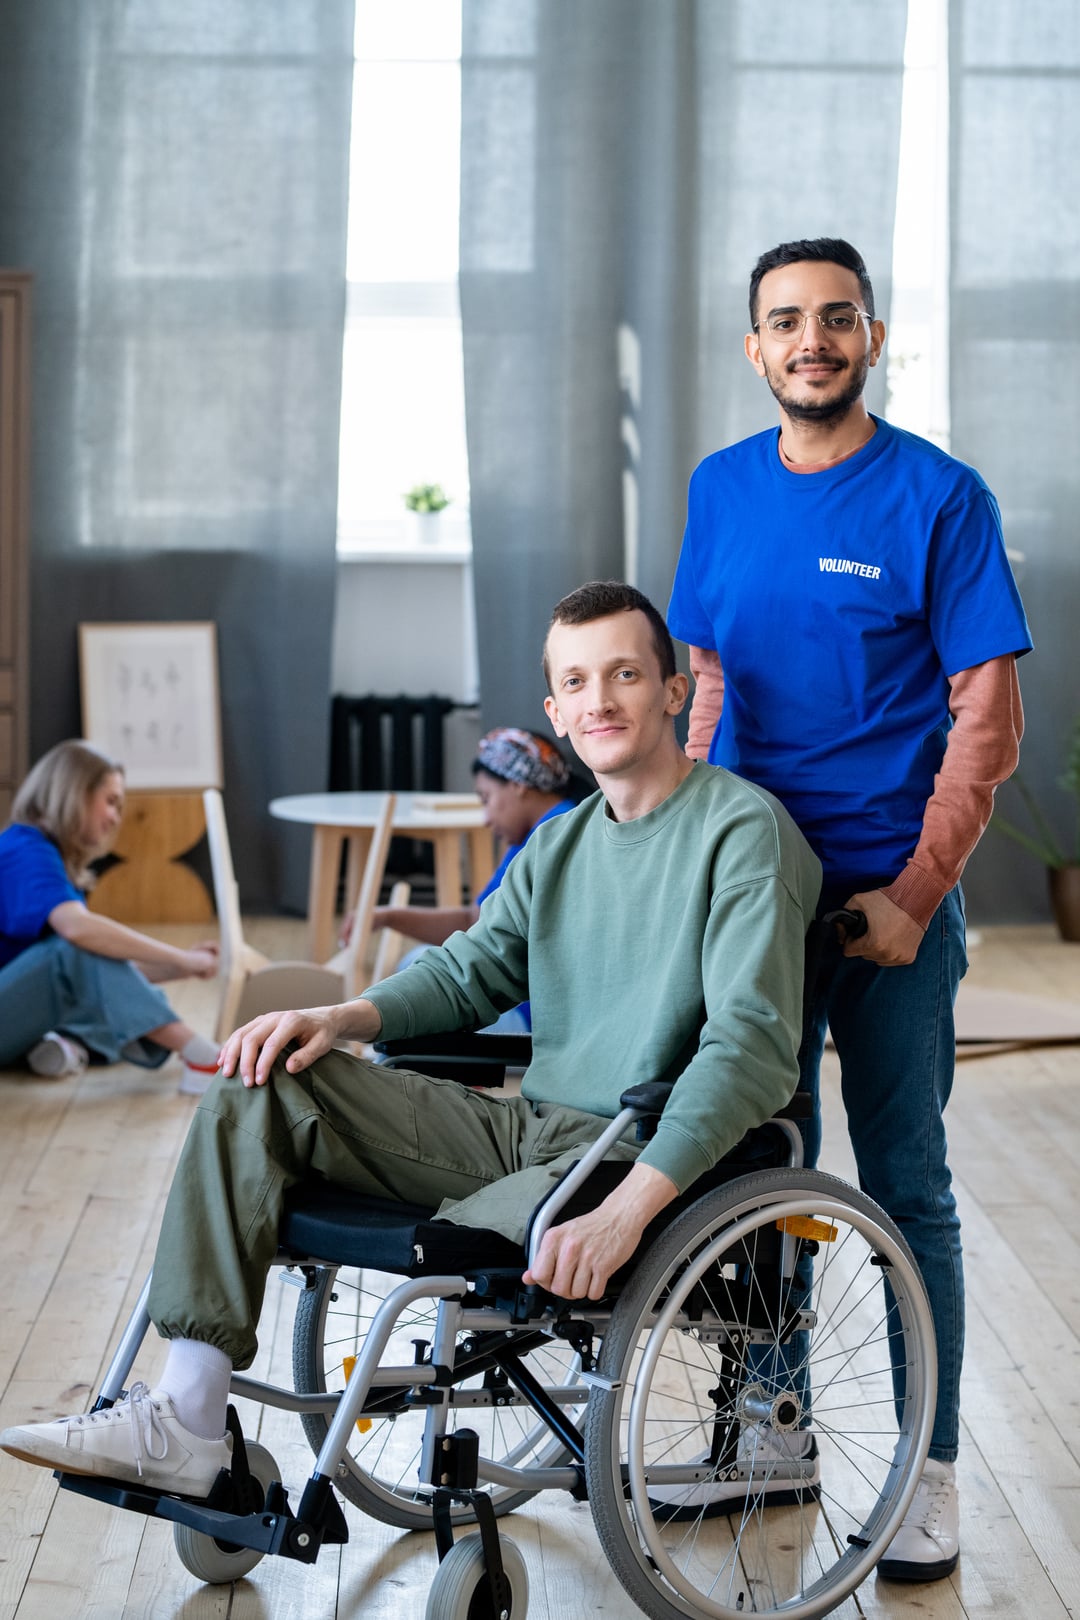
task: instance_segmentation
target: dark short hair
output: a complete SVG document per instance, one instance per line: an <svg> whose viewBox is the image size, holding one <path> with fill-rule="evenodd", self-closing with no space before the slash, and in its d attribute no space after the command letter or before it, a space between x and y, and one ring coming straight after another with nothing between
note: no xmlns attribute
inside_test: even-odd
<svg viewBox="0 0 1080 1620"><path fill-rule="evenodd" d="M673 642L663 617L647 597L634 587L617 580L589 582L564 597L553 610L548 632L556 625L581 625L626 611L641 611L649 623L662 678L671 679L677 672ZM550 691L551 685L546 637L543 660L544 674Z"/></svg>
<svg viewBox="0 0 1080 1620"><path fill-rule="evenodd" d="M854 247L843 239L819 238L800 240L781 244L761 255L751 273L749 287L749 306L751 326L756 327L758 319L757 308L759 286L763 277L772 270L796 263L809 261L834 263L854 272L858 278L867 313L874 319L875 311L873 288L863 259Z"/></svg>

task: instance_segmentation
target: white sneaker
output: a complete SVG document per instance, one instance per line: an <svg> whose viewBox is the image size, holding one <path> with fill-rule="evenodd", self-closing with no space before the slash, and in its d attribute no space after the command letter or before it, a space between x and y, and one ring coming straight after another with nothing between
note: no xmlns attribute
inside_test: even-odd
<svg viewBox="0 0 1080 1620"><path fill-rule="evenodd" d="M80 1073L86 1068L89 1060L87 1049L77 1040L50 1030L30 1049L25 1058L32 1072L40 1077L57 1078Z"/></svg>
<svg viewBox="0 0 1080 1620"><path fill-rule="evenodd" d="M184 1061L178 1090L180 1094L197 1095L204 1095L219 1071L217 1066L209 1067L194 1065Z"/></svg>
<svg viewBox="0 0 1080 1620"><path fill-rule="evenodd" d="M23 1460L67 1473L98 1476L205 1499L221 1470L231 1468L232 1437L207 1440L191 1433L178 1422L169 1396L138 1382L117 1405L94 1413L10 1428L0 1433L0 1447Z"/></svg>
<svg viewBox="0 0 1080 1620"><path fill-rule="evenodd" d="M738 1478L707 1478L696 1483L649 1485L649 1503L665 1522L741 1513L749 1501L762 1506L793 1505L817 1500L820 1496L821 1467L816 1439L811 1430L778 1432L761 1423L743 1426L737 1449ZM689 1467L709 1464L708 1452L690 1460Z"/></svg>
<svg viewBox="0 0 1080 1620"><path fill-rule="evenodd" d="M877 1566L877 1573L887 1579L911 1582L928 1582L948 1577L956 1567L959 1555L959 1502L954 1465L927 1459L915 1495L900 1528Z"/></svg>

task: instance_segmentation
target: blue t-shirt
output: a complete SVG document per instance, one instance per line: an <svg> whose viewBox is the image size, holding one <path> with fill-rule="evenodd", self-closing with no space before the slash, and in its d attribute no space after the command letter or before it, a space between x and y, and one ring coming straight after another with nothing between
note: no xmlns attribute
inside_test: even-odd
<svg viewBox="0 0 1080 1620"><path fill-rule="evenodd" d="M13 823L0 834L0 969L41 938L46 929L48 916L55 906L70 900L82 901L83 896L70 880L58 847L36 827Z"/></svg>
<svg viewBox="0 0 1080 1620"><path fill-rule="evenodd" d="M491 878L476 898L476 905L480 904L499 887L511 861L524 846L528 839L537 828L555 816L565 813L575 808L575 800L565 799L560 801L544 813L533 826L522 841L508 847Z"/></svg>
<svg viewBox="0 0 1080 1620"><path fill-rule="evenodd" d="M690 480L687 526L667 618L673 635L693 645L718 651L725 676L723 713L708 758L765 787L781 799L821 859L827 881L861 877L891 882L914 851L950 729L948 676L995 657L1031 649L1028 627L1005 552L997 503L978 473L930 443L874 417L876 433L863 449L836 467L809 474L791 472L780 459L775 428L707 457Z"/></svg>
<svg viewBox="0 0 1080 1620"><path fill-rule="evenodd" d="M575 801L570 799L563 799L543 814L519 843L509 846L490 880L476 898L476 904L480 904L499 887L510 863L539 826L557 816L577 808ZM526 1030L531 1030L531 1004L527 1001L519 1005L519 1010L525 1022Z"/></svg>

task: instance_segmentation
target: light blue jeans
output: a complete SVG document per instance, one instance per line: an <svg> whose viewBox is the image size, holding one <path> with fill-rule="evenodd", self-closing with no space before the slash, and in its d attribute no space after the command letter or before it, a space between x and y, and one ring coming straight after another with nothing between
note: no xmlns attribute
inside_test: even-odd
<svg viewBox="0 0 1080 1620"><path fill-rule="evenodd" d="M129 962L104 957L70 944L56 935L32 945L0 970L0 1068L16 1063L49 1029L70 1035L108 1062L128 1061L143 1067L157 1068L170 1056L167 1049L146 1038L147 1032L177 1020L166 996Z"/></svg>
<svg viewBox="0 0 1080 1620"><path fill-rule="evenodd" d="M964 1337L964 1297L960 1227L951 1185L943 1113L951 1092L955 1060L954 1001L967 965L963 900L959 887L948 894L931 921L913 964L883 969L861 960L845 958L835 940L827 939L811 996L801 1058L800 1088L811 1091L817 1105L804 1130L807 1167L816 1166L821 1143L819 1067L828 1025L840 1060L843 1098L861 1187L891 1215L913 1251L925 1282L935 1324L938 1358L937 1407L929 1455L946 1463L957 1457L960 1378ZM902 1372L894 1366L894 1383L902 1389Z"/></svg>

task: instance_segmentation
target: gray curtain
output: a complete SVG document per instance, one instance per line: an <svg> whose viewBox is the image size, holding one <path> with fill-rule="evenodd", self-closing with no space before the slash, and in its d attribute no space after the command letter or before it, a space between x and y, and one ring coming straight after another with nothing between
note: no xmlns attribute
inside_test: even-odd
<svg viewBox="0 0 1080 1620"><path fill-rule="evenodd" d="M950 9L952 140L951 400L953 453L977 466L1000 499L1008 544L1024 554L1018 576L1036 646L1019 667L1027 722L1020 766L1062 842L1076 846L1075 805L1058 786L1067 734L1080 716L1080 575L1077 533L1080 492L1077 371L1080 366L1080 196L1075 165L1080 139L1080 9L1050 0L1030 0L1020 8L1004 0L955 0ZM1045 882L1037 861L991 830L970 863L966 880L970 916L1011 920L1043 919L1047 914ZM1025 818L1014 788L1006 786L998 802L1017 821Z"/></svg>
<svg viewBox="0 0 1080 1620"><path fill-rule="evenodd" d="M846 235L866 256L883 316L888 314L906 4L901 0L728 0L464 0L462 119L461 291L482 707L486 723L537 724L543 692L537 652L550 609L559 596L591 576L625 576L624 500L631 505L631 571L660 606L666 605L684 518L687 478L701 455L775 421L774 403L743 357L748 272L760 251L782 240L814 235ZM877 372L870 404L881 408L884 378Z"/></svg>
<svg viewBox="0 0 1080 1620"><path fill-rule="evenodd" d="M79 728L75 624L81 620L213 619L218 626L227 809L244 902L303 904L307 851L265 815L272 795L322 787L326 774L352 55L353 0L227 0L83 0L0 1L0 262L34 272L31 741L35 754Z"/></svg>

